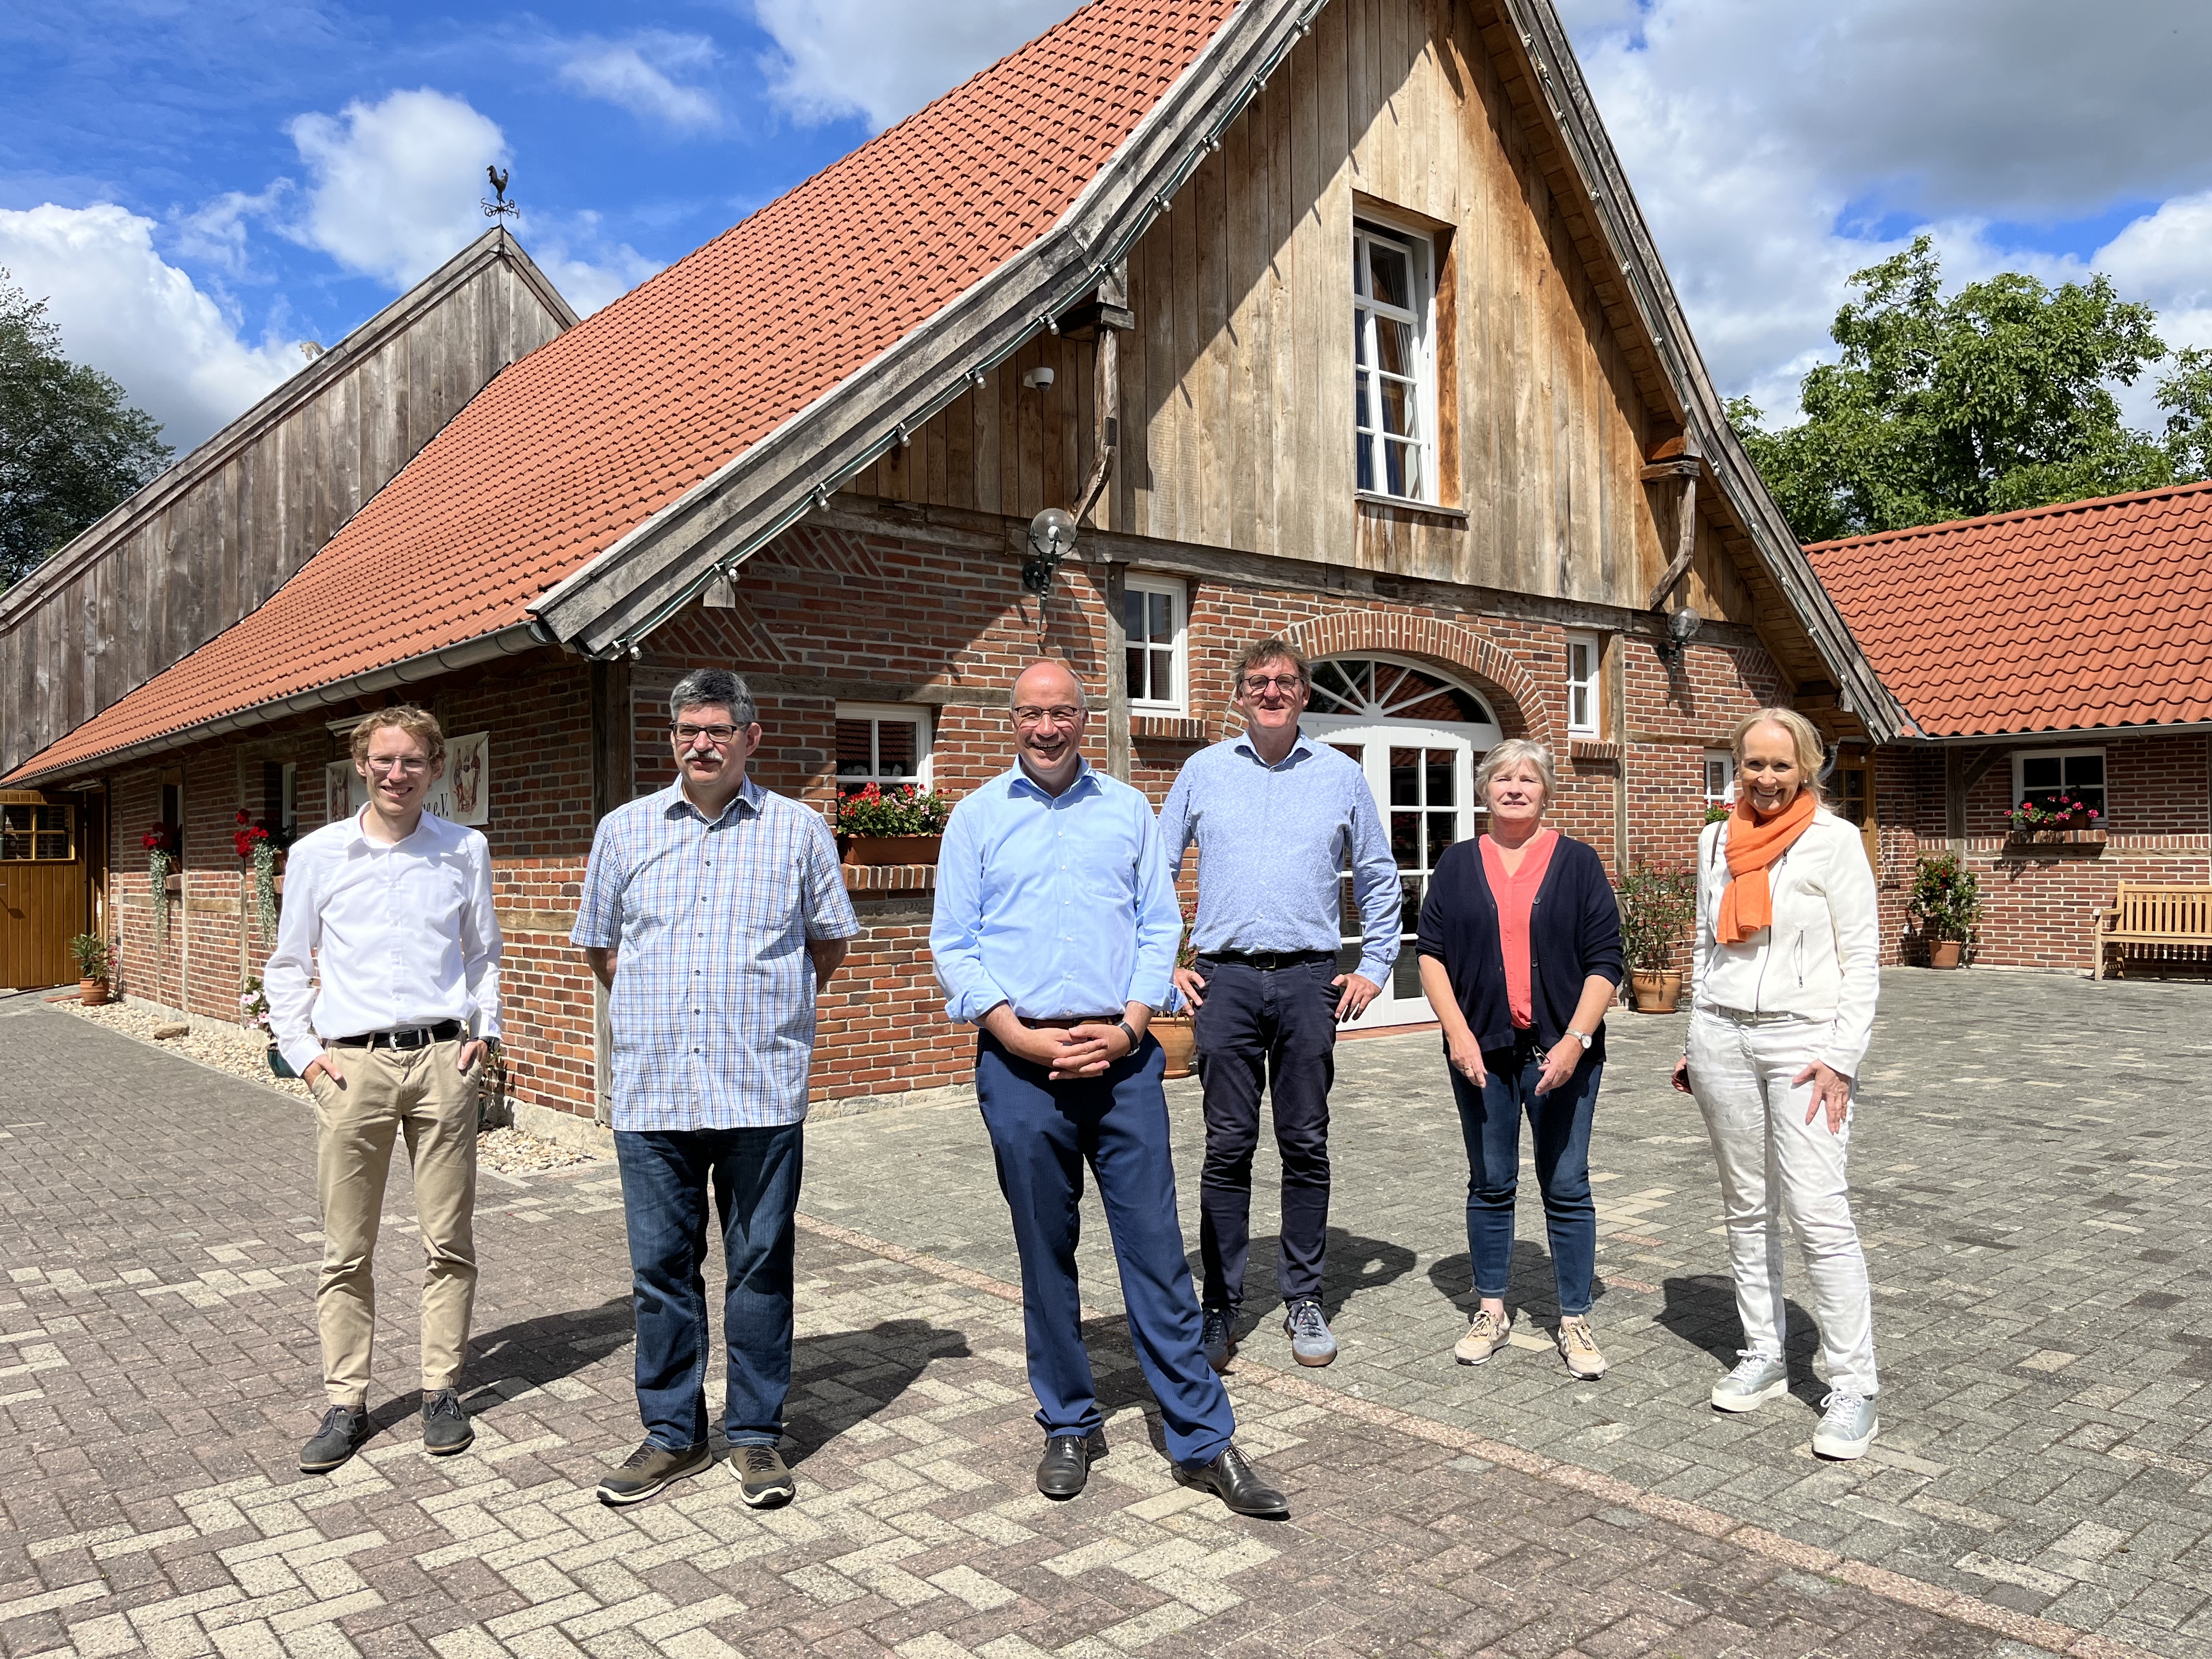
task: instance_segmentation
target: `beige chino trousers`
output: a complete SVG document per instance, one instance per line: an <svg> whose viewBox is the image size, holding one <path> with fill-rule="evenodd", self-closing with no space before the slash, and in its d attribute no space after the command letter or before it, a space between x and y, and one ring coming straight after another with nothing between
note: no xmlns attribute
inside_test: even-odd
<svg viewBox="0 0 2212 1659"><path fill-rule="evenodd" d="M325 1243L316 1299L328 1402L357 1411L365 1409L376 1319L373 1261L395 1137L404 1134L411 1163L426 1265L421 1316L422 1386L425 1392L455 1386L463 1363L477 1277L472 1225L477 1168L477 1107L483 1060L465 1073L456 1066L463 1040L411 1050L331 1046L324 1054L341 1073L341 1085L319 1074L311 1084L318 1113L317 1176Z"/></svg>

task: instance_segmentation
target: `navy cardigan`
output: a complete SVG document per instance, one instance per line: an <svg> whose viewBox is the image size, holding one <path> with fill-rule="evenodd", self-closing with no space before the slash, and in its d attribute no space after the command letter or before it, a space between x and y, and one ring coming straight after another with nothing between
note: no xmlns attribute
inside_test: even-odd
<svg viewBox="0 0 2212 1659"><path fill-rule="evenodd" d="M1597 974L1619 985L1625 968L1617 901L1599 856L1587 843L1561 835L1530 911L1532 1010L1535 1032L1547 1049L1564 1037L1589 976ZM1515 1038L1507 994L1498 911L1483 866L1479 841L1467 841L1448 848L1437 864L1419 915L1416 948L1421 956L1439 958L1449 975L1455 997L1484 1052L1511 1048ZM1589 1057L1602 1061L1605 1039L1601 1023Z"/></svg>

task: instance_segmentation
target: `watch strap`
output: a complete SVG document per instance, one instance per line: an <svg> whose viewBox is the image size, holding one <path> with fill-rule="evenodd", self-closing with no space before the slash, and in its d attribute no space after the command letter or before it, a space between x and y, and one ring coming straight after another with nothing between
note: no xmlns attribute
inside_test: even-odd
<svg viewBox="0 0 2212 1659"><path fill-rule="evenodd" d="M1127 1038L1129 1042L1129 1052L1133 1052L1139 1045L1140 1040L1137 1032L1126 1018L1116 1020L1116 1024Z"/></svg>

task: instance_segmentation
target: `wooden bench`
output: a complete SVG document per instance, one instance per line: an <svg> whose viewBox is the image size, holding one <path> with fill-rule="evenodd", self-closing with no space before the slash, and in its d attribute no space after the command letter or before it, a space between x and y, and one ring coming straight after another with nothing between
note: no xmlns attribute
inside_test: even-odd
<svg viewBox="0 0 2212 1659"><path fill-rule="evenodd" d="M2115 906L2094 912L2094 978L2106 978L2108 960L2116 966L2130 957L2148 963L2212 967L2212 886L2122 883L2118 884Z"/></svg>

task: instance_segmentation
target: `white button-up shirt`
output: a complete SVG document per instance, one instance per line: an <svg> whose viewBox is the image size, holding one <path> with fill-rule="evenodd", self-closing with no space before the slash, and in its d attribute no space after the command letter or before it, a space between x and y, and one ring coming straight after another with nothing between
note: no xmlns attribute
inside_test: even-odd
<svg viewBox="0 0 2212 1659"><path fill-rule="evenodd" d="M424 813L412 834L391 845L371 840L362 830L364 811L302 836L289 851L276 951L263 970L273 1036L295 1072L319 1056L327 1041L377 1031L460 1021L472 1037L495 1039L501 1034L499 965L503 945L493 907L489 845L482 833ZM319 994L311 981L319 965Z"/></svg>

